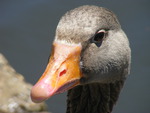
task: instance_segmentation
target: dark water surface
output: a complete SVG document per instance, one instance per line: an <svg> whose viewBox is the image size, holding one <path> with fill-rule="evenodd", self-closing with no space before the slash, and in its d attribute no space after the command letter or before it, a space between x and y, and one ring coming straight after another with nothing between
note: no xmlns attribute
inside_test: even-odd
<svg viewBox="0 0 150 113"><path fill-rule="evenodd" d="M114 109L113 113L150 113L150 49L150 0L87 0L65 0L67 1L59 0L34 0L8 1L1 0L0 3L0 52L4 54L10 62L13 67L20 73L23 74L27 81L33 84L36 82L43 72L46 66L51 47L52 42L55 34L55 29L60 18L65 12L76 7L87 4L102 6L112 10L116 13L124 30L129 38L132 50L132 68L131 73L127 80L118 102ZM66 93L62 93L64 94L57 95L46 101L49 105L49 111L56 113L65 113L66 105Z"/></svg>

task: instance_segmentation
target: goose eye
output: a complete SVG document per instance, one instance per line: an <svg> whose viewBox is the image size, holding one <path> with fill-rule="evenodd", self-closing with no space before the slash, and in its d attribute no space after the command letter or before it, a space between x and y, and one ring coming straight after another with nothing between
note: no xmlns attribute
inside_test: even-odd
<svg viewBox="0 0 150 113"><path fill-rule="evenodd" d="M103 39L104 37L105 39L106 34L106 30L102 29L103 30L100 30L97 32L96 33L94 36L91 41L93 42L91 43L95 43L97 47L100 47L102 43Z"/></svg>
<svg viewBox="0 0 150 113"><path fill-rule="evenodd" d="M105 36L106 31L105 30L101 30L97 32L93 38L93 42L96 43L101 43L101 42Z"/></svg>

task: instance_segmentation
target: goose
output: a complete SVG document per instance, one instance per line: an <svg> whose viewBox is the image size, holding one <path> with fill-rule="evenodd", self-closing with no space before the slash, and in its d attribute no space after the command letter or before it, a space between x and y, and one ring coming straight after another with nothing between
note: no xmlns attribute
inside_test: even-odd
<svg viewBox="0 0 150 113"><path fill-rule="evenodd" d="M36 84L32 87L31 92L31 97L32 101L38 103L46 100L52 96L56 94L62 93L68 90L67 99L67 106L66 113L108 113L112 112L113 107L116 103L118 99L121 90L128 75L130 71L131 56L131 52L129 43L128 39L126 35L122 29L120 24L115 14L111 11L105 8L97 6L91 5L84 5L69 11L61 18L56 29L56 34L52 46L52 51L45 71L41 77Z"/></svg>

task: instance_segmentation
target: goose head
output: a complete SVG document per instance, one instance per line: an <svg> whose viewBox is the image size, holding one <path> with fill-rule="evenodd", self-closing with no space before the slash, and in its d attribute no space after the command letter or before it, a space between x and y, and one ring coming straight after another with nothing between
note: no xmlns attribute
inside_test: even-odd
<svg viewBox="0 0 150 113"><path fill-rule="evenodd" d="M121 27L117 18L114 13L107 9L101 7L93 6L89 6L88 5L79 7L67 12L60 20L56 29L56 33L53 44L51 55L47 66L45 71L42 76L39 80L33 87L31 91L31 97L34 102L40 102L45 100L55 94L61 93L74 87L77 85L80 85L96 83L111 83L120 80L125 79L129 73L130 67L130 50L129 43L127 37Z"/></svg>

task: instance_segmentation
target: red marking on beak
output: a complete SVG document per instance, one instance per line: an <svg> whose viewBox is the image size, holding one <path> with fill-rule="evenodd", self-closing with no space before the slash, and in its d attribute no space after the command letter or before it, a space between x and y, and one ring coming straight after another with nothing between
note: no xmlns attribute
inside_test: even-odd
<svg viewBox="0 0 150 113"><path fill-rule="evenodd" d="M61 72L60 72L59 76L61 76L65 74L66 74L67 71L65 69Z"/></svg>

